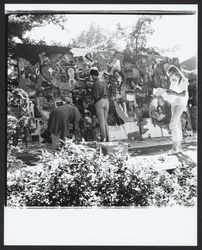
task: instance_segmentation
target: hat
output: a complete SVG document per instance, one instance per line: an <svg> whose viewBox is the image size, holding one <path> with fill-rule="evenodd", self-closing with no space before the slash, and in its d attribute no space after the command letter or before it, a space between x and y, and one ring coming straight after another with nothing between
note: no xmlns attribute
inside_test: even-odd
<svg viewBox="0 0 202 250"><path fill-rule="evenodd" d="M97 67L92 67L90 70L90 75L98 76L99 75L99 71L98 71Z"/></svg>
<svg viewBox="0 0 202 250"><path fill-rule="evenodd" d="M167 70L166 74L170 77L173 73L177 73L178 74L182 77L183 77L183 74L181 72L175 65L171 65Z"/></svg>

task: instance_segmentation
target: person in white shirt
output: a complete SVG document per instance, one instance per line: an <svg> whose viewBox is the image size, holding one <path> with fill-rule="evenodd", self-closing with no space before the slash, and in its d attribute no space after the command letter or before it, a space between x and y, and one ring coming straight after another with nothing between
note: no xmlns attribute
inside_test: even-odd
<svg viewBox="0 0 202 250"><path fill-rule="evenodd" d="M169 126L171 131L172 137L173 146L171 152L170 150L169 154L177 154L181 152L182 152L181 146L182 138L183 140L181 121L181 116L183 112L187 110L187 105L189 96L188 95L188 87L189 83L187 78L185 78L183 74L181 72L176 66L173 65L168 68L167 73L168 76L170 80L170 85L169 89L167 89L164 97L171 105L171 118Z"/></svg>

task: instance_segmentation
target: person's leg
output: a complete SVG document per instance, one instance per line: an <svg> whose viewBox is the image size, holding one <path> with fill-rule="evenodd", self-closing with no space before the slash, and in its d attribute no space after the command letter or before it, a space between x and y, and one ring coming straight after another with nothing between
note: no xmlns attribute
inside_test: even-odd
<svg viewBox="0 0 202 250"><path fill-rule="evenodd" d="M177 151L181 148L182 134L181 120L181 116L183 111L183 107L179 106L176 106L172 107L171 105L171 115L172 113L171 120L169 126L171 131L172 137L173 147L173 151Z"/></svg>
<svg viewBox="0 0 202 250"><path fill-rule="evenodd" d="M141 122L137 124L139 125L138 126L140 135L140 139L138 140L143 141L142 134L142 122Z"/></svg>
<svg viewBox="0 0 202 250"><path fill-rule="evenodd" d="M180 151L182 150L181 145L181 143L183 139L183 133L181 119L181 115L182 115L184 111L184 107L182 106L178 106L177 111L179 119L177 123L178 136L177 139L177 150Z"/></svg>
<svg viewBox="0 0 202 250"><path fill-rule="evenodd" d="M61 140L65 140L65 138L69 138L69 132L70 128L68 122L64 121L63 124L63 126L61 128L60 138Z"/></svg>
<svg viewBox="0 0 202 250"><path fill-rule="evenodd" d="M106 137L105 126L105 119L104 114L103 101L102 99L98 101L95 105L97 118L98 118L100 130L101 141L104 141L106 139L105 135Z"/></svg>
<svg viewBox="0 0 202 250"><path fill-rule="evenodd" d="M142 108L141 110L138 106L137 108L136 106L135 111L137 118L137 123L139 130L140 137L140 141L143 141L142 134L142 127L143 117Z"/></svg>
<svg viewBox="0 0 202 250"><path fill-rule="evenodd" d="M175 152L177 152L177 144L175 138L176 140L176 131L177 131L176 127L176 123L175 119L176 121L175 112L175 107L172 107L171 105L171 118L169 126L170 132L171 130L172 141L173 145L172 146L172 150L168 153L171 154Z"/></svg>
<svg viewBox="0 0 202 250"><path fill-rule="evenodd" d="M43 139L42 143L51 143L51 134L46 128L43 133L42 132L41 136L44 140Z"/></svg>
<svg viewBox="0 0 202 250"><path fill-rule="evenodd" d="M57 135L57 136L53 134L51 134L52 142L52 143L54 146L58 146L60 142L60 135Z"/></svg>
<svg viewBox="0 0 202 250"><path fill-rule="evenodd" d="M105 102L104 113L105 125L106 141L109 141L109 130L107 121L109 109L109 102L106 98Z"/></svg>

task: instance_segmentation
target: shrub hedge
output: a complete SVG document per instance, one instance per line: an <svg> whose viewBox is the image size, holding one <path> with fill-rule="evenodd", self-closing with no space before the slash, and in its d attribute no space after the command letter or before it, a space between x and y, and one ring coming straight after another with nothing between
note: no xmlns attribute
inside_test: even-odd
<svg viewBox="0 0 202 250"><path fill-rule="evenodd" d="M82 144L76 143L71 140L66 140L62 149L53 153L45 151L41 152L39 165L35 167L21 165L21 167L15 167L15 159L9 162L9 166L7 180L7 206L82 206L88 207L97 206L159 206L172 206L176 205L191 206L195 205L197 193L197 181L196 176L193 172L196 164L180 165L171 173L164 171L158 172L149 164L129 164L129 161L118 152L111 158L99 154L99 152L89 148Z"/></svg>

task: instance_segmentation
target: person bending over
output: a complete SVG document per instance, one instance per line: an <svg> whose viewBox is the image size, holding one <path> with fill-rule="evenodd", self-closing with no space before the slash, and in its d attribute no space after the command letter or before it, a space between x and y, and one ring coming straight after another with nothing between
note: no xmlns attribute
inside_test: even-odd
<svg viewBox="0 0 202 250"><path fill-rule="evenodd" d="M48 126L47 130L51 133L52 141L53 144L57 144L59 141L59 139L63 140L67 137L69 137L69 128L70 124L73 124L75 138L78 139L79 137L80 130L79 128L79 124L81 117L79 110L73 105L69 103L68 103L53 109L50 113L50 114L48 122Z"/></svg>

